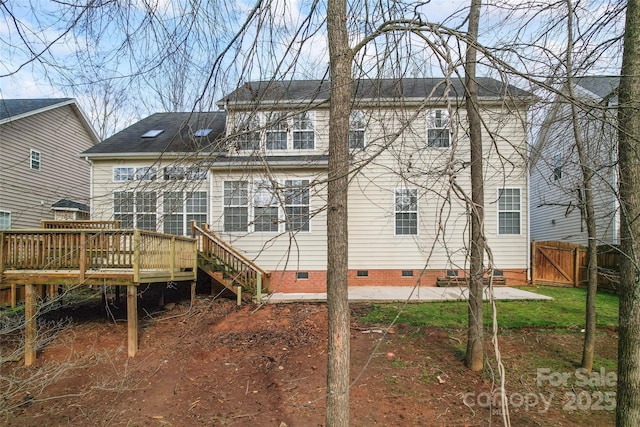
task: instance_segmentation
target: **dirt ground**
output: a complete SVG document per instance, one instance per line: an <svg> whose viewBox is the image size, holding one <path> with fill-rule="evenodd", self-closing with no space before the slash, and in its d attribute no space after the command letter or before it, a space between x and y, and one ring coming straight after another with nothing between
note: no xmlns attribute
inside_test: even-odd
<svg viewBox="0 0 640 427"><path fill-rule="evenodd" d="M26 369L19 361L0 365L0 373L5 378L35 377L34 386L23 393L4 396L4 411L0 411L0 425L9 426L323 426L325 406L327 312L325 304L291 304L237 307L233 301L199 296L192 308L187 301L155 311L145 308L140 331L140 350L135 358L127 358L125 307L112 307L117 321L107 319L100 304L59 310L58 317L71 317L74 324L39 353L36 365ZM503 425L501 406L491 404L496 364L476 374L465 369L461 361L465 339L465 331L395 325L389 334L380 333L384 326L360 323L357 316L368 309L366 305L352 305L350 418L352 426L470 426ZM512 426L613 426L615 417L609 401L616 384L593 381L587 384L575 375L574 359L578 361L583 337L579 330L520 330L502 333L499 342L507 375L508 410ZM616 351L617 333L611 330L600 332L598 353L611 358ZM489 360L495 360L492 345L488 343ZM539 369L546 369L541 381Z"/></svg>

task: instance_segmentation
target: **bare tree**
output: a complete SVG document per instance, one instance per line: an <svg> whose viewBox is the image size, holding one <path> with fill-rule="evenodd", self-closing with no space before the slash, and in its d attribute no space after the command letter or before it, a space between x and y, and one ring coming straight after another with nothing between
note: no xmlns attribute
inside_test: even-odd
<svg viewBox="0 0 640 427"><path fill-rule="evenodd" d="M484 184L482 130L482 124L479 110L476 75L477 52L475 46L477 42L481 4L481 0L472 0L469 11L468 36L465 65L465 88L466 108L469 125L471 176L471 193L472 205L470 210L471 216L470 267L467 349L465 357L465 365L473 371L480 371L484 365L484 339L483 306L484 260L485 253L484 230Z"/></svg>
<svg viewBox="0 0 640 427"><path fill-rule="evenodd" d="M329 47L331 79L329 126L329 151L327 221L327 292L328 318L328 354L326 426L349 426L350 342L350 317L348 297L348 210L347 200L349 172L349 115L352 99L352 53L349 44L346 22L347 18L346 0L329 0L327 7L327 31Z"/></svg>
<svg viewBox="0 0 640 427"><path fill-rule="evenodd" d="M619 186L621 209L621 245L622 259L620 264L621 288L619 314L618 382L616 418L616 425L622 427L640 425L640 352L640 258L640 177L640 121L638 117L640 110L640 2L632 0L627 3L626 26L624 41L624 50L619 89L618 132L619 162L620 179Z"/></svg>

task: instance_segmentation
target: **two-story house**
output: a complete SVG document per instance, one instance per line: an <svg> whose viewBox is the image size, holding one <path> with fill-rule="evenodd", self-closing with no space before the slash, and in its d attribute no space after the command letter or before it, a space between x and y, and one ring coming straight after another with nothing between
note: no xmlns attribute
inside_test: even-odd
<svg viewBox="0 0 640 427"><path fill-rule="evenodd" d="M90 165L78 155L98 143L99 139L78 104L71 98L56 98L52 99L0 99L0 229L17 228L39 228L43 219L65 218L84 219L88 216L90 195Z"/></svg>
<svg viewBox="0 0 640 427"><path fill-rule="evenodd" d="M574 100L569 100L567 86L562 87L541 127L530 157L531 167L531 236L538 241L563 241L586 245L588 240L582 205L584 191L582 173L575 142L571 101L576 105L578 130L586 152L590 167L595 172L592 182L598 244L617 244L619 240L619 205L617 197L617 141L616 116L618 76L587 76L574 79Z"/></svg>
<svg viewBox="0 0 640 427"><path fill-rule="evenodd" d="M217 113L156 113L82 153L92 164L92 214L95 219L119 219L127 226L188 235L190 220L209 223L212 230L271 274L270 291L313 292L326 290L326 187L329 138L329 81L249 82L221 99ZM435 285L437 276L464 275L469 247L469 146L461 81L449 84L438 78L355 81L350 126L351 168L349 190L349 257L350 285ZM526 171L526 111L532 98L529 93L488 78L480 78L480 109L485 125L485 227L495 272L507 277L510 285L526 283L528 268L528 179Z"/></svg>

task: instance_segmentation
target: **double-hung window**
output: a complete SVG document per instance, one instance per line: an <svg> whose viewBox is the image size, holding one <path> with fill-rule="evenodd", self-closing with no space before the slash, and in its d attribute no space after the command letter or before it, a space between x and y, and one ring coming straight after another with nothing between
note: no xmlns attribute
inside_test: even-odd
<svg viewBox="0 0 640 427"><path fill-rule="evenodd" d="M184 197L182 191L165 191L163 194L163 229L165 233L179 235L183 235L185 230L184 220Z"/></svg>
<svg viewBox="0 0 640 427"><path fill-rule="evenodd" d="M237 150L247 150L254 151L259 150L261 137L260 132L260 118L258 114L242 114L238 116L237 127Z"/></svg>
<svg viewBox="0 0 640 427"><path fill-rule="evenodd" d="M151 191L135 192L136 228L153 231L156 231L157 199L156 193Z"/></svg>
<svg viewBox="0 0 640 427"><path fill-rule="evenodd" d="M297 114L293 116L293 150L311 150L315 148L314 116L313 112L308 111Z"/></svg>
<svg viewBox="0 0 640 427"><path fill-rule="evenodd" d="M562 162L563 164L562 153L557 152L554 156L553 161L554 161L553 168L553 176L554 180L558 180L562 178Z"/></svg>
<svg viewBox="0 0 640 427"><path fill-rule="evenodd" d="M427 146L430 147L444 148L450 146L450 121L449 112L443 109L427 110Z"/></svg>
<svg viewBox="0 0 640 427"><path fill-rule="evenodd" d="M266 114L265 138L266 150L286 150L287 146L288 130L286 114L279 112L272 112Z"/></svg>
<svg viewBox="0 0 640 427"><path fill-rule="evenodd" d="M310 213L309 180L285 180L285 207L286 231L309 231Z"/></svg>
<svg viewBox="0 0 640 427"><path fill-rule="evenodd" d="M30 169L36 171L40 171L41 167L41 153L38 151L31 149L30 152Z"/></svg>
<svg viewBox="0 0 640 427"><path fill-rule="evenodd" d="M168 191L163 193L163 228L165 233L180 235L188 234L191 221L194 221L199 224L207 222L207 192L203 191L188 192L176 191Z"/></svg>
<svg viewBox="0 0 640 427"><path fill-rule="evenodd" d="M278 201L273 188L271 181L266 180L254 181L253 206L253 217L254 231L267 232L277 232L279 229Z"/></svg>
<svg viewBox="0 0 640 427"><path fill-rule="evenodd" d="M156 231L157 201L157 197L155 192L144 191L140 192L126 191L116 191L114 194L114 219L121 221L122 228L135 228Z"/></svg>
<svg viewBox="0 0 640 427"><path fill-rule="evenodd" d="M365 144L365 124L366 126L364 111L353 111L350 113L349 132L349 149L360 149L364 148Z"/></svg>
<svg viewBox="0 0 640 427"><path fill-rule="evenodd" d="M134 227L134 192L130 191L116 191L114 194L114 219L121 222L121 227L129 229Z"/></svg>
<svg viewBox="0 0 640 427"><path fill-rule="evenodd" d="M225 232L246 232L248 229L248 202L249 198L247 181L225 181L223 190L224 208L224 222L223 227Z"/></svg>
<svg viewBox="0 0 640 427"><path fill-rule="evenodd" d="M417 189L395 189L395 235L417 235L418 227L418 208Z"/></svg>
<svg viewBox="0 0 640 427"><path fill-rule="evenodd" d="M521 204L520 189L516 188L502 188L498 190L498 234L503 235L519 235L521 231Z"/></svg>

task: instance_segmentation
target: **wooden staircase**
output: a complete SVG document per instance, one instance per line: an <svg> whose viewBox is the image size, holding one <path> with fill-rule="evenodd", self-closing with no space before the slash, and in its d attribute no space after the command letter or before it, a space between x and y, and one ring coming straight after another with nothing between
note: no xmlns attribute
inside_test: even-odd
<svg viewBox="0 0 640 427"><path fill-rule="evenodd" d="M268 292L268 285L269 273L262 269L255 263L210 230L208 223L198 226L192 221L192 234L198 241L198 268L212 280L228 289L238 297L238 301L252 299L260 301L263 293Z"/></svg>

